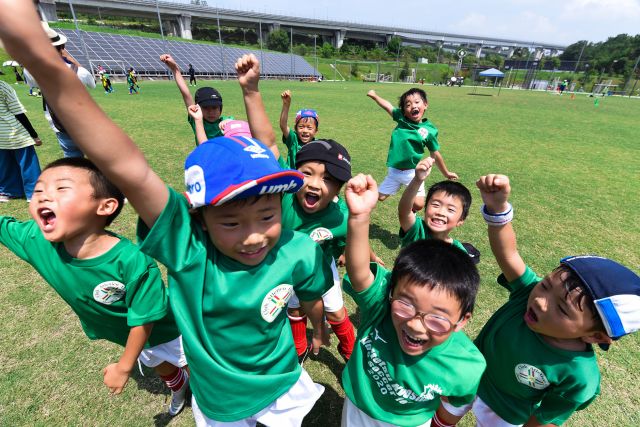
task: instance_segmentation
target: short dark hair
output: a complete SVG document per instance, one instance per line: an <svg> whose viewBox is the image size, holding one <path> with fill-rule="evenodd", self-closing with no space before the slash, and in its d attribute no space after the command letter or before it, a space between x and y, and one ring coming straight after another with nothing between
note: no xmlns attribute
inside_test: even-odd
<svg viewBox="0 0 640 427"><path fill-rule="evenodd" d="M450 196L457 197L461 199L463 211L462 210L461 220L465 220L468 215L472 200L471 192L462 184L456 181L444 180L446 181L441 181L434 184L428 190L426 198L426 203L428 203L432 196L437 192L441 191Z"/></svg>
<svg viewBox="0 0 640 427"><path fill-rule="evenodd" d="M393 289L401 278L414 285L426 287L432 289L441 288L457 299L460 304L462 316L473 311L480 281L480 277L476 267L470 257L464 252L448 243L435 239L415 241L401 250L395 262L391 277L391 289Z"/></svg>
<svg viewBox="0 0 640 427"><path fill-rule="evenodd" d="M579 290L580 294L576 297L576 303L579 309L584 312L584 306L588 307L591 311L593 315L593 319L596 323L596 328L600 331L606 332L606 329L599 314L593 299L583 282L573 269L564 264L561 264L552 272L561 274L566 273L563 283L565 290L565 299L573 290Z"/></svg>
<svg viewBox="0 0 640 427"><path fill-rule="evenodd" d="M114 198L118 201L118 206L112 214L107 217L106 226L110 225L120 213L124 205L124 194L110 181L106 177L97 167L94 163L87 159L82 157L72 157L68 158L61 158L48 164L42 171L59 167L71 167L86 170L89 174L89 179L94 191L93 197L97 199Z"/></svg>
<svg viewBox="0 0 640 427"><path fill-rule="evenodd" d="M427 103L427 95L425 91L419 88L414 87L408 90L401 95L399 99L399 104L398 104L400 109L404 108L404 105L407 97L411 95L417 94L422 98L425 103Z"/></svg>

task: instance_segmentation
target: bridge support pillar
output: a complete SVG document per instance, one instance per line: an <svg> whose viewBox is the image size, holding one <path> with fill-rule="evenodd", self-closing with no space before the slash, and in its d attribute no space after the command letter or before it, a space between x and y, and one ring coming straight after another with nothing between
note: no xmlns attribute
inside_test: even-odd
<svg viewBox="0 0 640 427"><path fill-rule="evenodd" d="M478 60L480 58L482 53L482 49L483 45L478 45L475 50L475 56Z"/></svg>
<svg viewBox="0 0 640 427"><path fill-rule="evenodd" d="M177 17L177 25L179 30L179 34L181 38L188 39L192 39L191 24L191 15L186 14L182 14Z"/></svg>
<svg viewBox="0 0 640 427"><path fill-rule="evenodd" d="M57 15L55 0L40 0L38 7L40 16L43 21L48 22L55 22L58 20Z"/></svg>
<svg viewBox="0 0 640 427"><path fill-rule="evenodd" d="M334 34L334 48L339 49L341 48L344 42L344 39L346 35L346 29L342 29L340 30L336 30Z"/></svg>
<svg viewBox="0 0 640 427"><path fill-rule="evenodd" d="M541 60L544 54L544 49L540 48L536 48L535 51L534 56L534 60L537 61Z"/></svg>
<svg viewBox="0 0 640 427"><path fill-rule="evenodd" d="M510 47L506 55L507 59L508 59L512 58L515 52L516 48L517 47Z"/></svg>

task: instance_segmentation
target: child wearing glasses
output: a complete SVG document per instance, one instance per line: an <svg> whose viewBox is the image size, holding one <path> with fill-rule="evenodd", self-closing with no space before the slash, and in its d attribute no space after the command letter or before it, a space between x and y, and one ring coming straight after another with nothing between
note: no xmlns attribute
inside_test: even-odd
<svg viewBox="0 0 640 427"><path fill-rule="evenodd" d="M342 417L342 426L368 426L379 427L402 426L450 426L455 424L457 409L471 402L486 365L484 358L462 330L472 313L479 284L479 275L472 261L465 253L442 241L435 239L417 241L405 247L400 253L391 273L369 259L369 218L378 200L377 184L372 177L359 174L347 183L345 196L349 211L346 251L347 275L343 282L345 290L360 307L361 321L355 347L343 373L343 384L346 396Z"/></svg>

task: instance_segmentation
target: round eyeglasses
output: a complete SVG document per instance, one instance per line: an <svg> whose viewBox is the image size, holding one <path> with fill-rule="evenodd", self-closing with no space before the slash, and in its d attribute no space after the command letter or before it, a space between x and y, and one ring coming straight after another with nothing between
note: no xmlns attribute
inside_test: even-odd
<svg viewBox="0 0 640 427"><path fill-rule="evenodd" d="M389 299L391 303L391 310L393 314L400 318L408 320L419 317L424 327L436 335L443 335L452 331L461 321L461 320L454 324L446 318L435 314L418 312L412 304L400 299L395 299L389 295Z"/></svg>

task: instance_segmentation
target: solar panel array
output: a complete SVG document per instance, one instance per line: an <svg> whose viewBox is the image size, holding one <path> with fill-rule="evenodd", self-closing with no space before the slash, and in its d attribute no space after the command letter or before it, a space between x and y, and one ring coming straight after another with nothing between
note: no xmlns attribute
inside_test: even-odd
<svg viewBox="0 0 640 427"><path fill-rule="evenodd" d="M177 41L167 41L142 37L81 31L63 30L56 29L68 38L66 49L86 68L96 70L97 65L101 65L113 74L122 74L124 69L133 67L138 75L167 75L167 68L159 61L159 56L164 53L170 53L184 72L188 67L188 63L192 64L198 75L215 76L235 75L234 65L237 58L247 53L254 53L261 61L261 74L266 77L298 78L314 76L319 77L319 73L300 56L281 53L263 52L259 50L244 49L210 44L200 44ZM81 42L81 36L87 48L88 59Z"/></svg>

